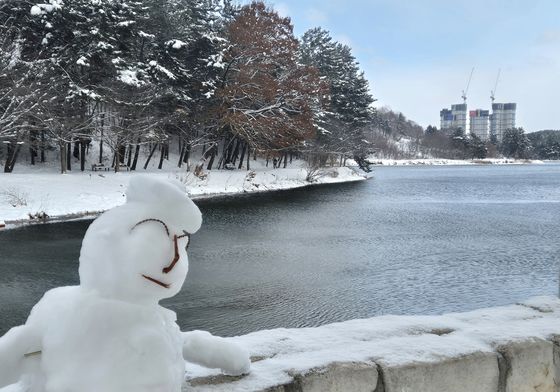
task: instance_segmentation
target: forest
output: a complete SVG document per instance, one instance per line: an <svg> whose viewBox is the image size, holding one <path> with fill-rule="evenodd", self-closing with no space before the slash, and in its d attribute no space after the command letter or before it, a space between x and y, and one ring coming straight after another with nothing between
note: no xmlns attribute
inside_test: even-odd
<svg viewBox="0 0 560 392"><path fill-rule="evenodd" d="M72 161L79 162L82 171L92 143L98 143L98 155L92 161L118 170L124 167L133 171L159 154L160 163L169 157L170 148L179 155L177 166L188 165L195 149L201 157L196 168L250 168L249 157L257 155L277 160L279 165L296 156L321 164L335 157L341 161L352 158L361 165L371 150L361 135L375 117L368 83L349 47L333 40L328 32L320 28L309 30L299 40L295 37L290 19L282 17L260 1L239 8L227 1L205 0L124 0L118 1L96 0L50 1L45 3L16 0L0 2L0 136L5 172L11 172L22 150L26 150L32 166L56 154L62 173L72 169ZM141 148L147 157L146 162L138 162Z"/></svg>

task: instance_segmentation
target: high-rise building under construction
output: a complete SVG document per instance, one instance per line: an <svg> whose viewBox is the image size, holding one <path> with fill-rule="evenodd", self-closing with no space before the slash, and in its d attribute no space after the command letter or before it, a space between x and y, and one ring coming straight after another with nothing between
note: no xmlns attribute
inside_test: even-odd
<svg viewBox="0 0 560 392"><path fill-rule="evenodd" d="M445 108L440 111L440 129L443 131L452 131L457 128L461 128L465 133L467 129L466 122L467 124L467 106L464 102L463 104L456 104L451 106L451 110Z"/></svg>
<svg viewBox="0 0 560 392"><path fill-rule="evenodd" d="M490 116L490 134L495 137L498 142L501 142L504 134L507 129L515 127L516 107L516 103L492 103L492 113Z"/></svg>
<svg viewBox="0 0 560 392"><path fill-rule="evenodd" d="M489 110L476 109L469 112L470 122L470 133L475 135L482 140L485 141L489 139Z"/></svg>

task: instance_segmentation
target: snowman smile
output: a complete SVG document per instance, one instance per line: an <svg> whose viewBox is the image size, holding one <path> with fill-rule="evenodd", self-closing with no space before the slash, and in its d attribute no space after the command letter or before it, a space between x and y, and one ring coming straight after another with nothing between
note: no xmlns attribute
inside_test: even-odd
<svg viewBox="0 0 560 392"><path fill-rule="evenodd" d="M156 279L146 275L142 274L142 278L143 277L148 280L160 286L168 289L170 286L170 284L167 284L160 281Z"/></svg>

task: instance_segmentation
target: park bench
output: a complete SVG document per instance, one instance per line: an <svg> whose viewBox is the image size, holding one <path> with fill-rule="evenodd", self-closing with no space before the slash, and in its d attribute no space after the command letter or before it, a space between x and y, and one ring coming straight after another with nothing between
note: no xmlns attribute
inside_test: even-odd
<svg viewBox="0 0 560 392"><path fill-rule="evenodd" d="M91 170L94 171L109 171L110 169L110 167L108 167L103 164L92 164Z"/></svg>

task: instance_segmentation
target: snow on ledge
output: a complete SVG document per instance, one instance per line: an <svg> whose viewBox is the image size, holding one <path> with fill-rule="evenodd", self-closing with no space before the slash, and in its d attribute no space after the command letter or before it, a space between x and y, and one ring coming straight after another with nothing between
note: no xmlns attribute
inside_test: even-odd
<svg viewBox="0 0 560 392"><path fill-rule="evenodd" d="M240 379L235 378L219 383L204 383L205 378L215 377L220 373L187 363L186 372L187 382L193 384L184 391L256 391L292 382L294 374L304 374L313 369L321 368L333 363L381 363L385 366L396 366L423 363L433 363L477 353L494 353L500 345L536 339L549 339L560 332L560 300L555 297L535 297L519 304L484 309L463 313L453 313L436 316L397 316L389 315L331 324L315 328L265 330L231 338L248 349L253 360L251 374Z"/></svg>

